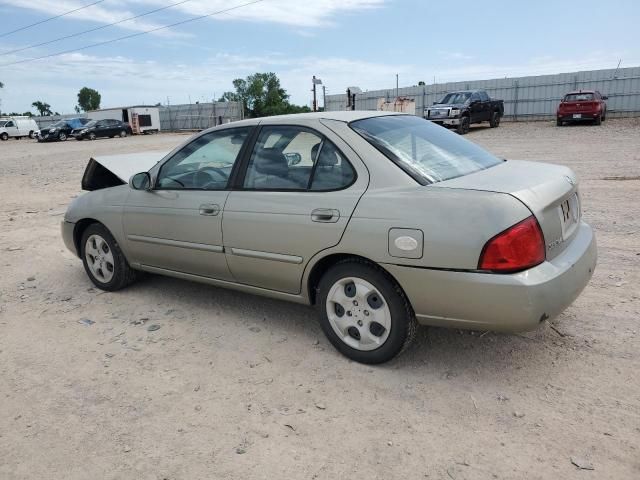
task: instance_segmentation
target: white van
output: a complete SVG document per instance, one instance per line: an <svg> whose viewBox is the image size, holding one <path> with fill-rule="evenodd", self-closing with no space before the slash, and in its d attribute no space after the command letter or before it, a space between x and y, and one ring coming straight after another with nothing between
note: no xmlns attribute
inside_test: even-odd
<svg viewBox="0 0 640 480"><path fill-rule="evenodd" d="M24 137L34 138L36 133L39 129L38 125L31 117L25 116L16 116L12 117L0 117L0 140L6 141L9 137L13 137L17 139Z"/></svg>

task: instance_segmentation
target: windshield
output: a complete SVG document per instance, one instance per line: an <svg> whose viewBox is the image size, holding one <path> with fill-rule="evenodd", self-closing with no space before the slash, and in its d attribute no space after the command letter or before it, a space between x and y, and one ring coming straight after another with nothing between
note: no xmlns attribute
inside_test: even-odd
<svg viewBox="0 0 640 480"><path fill-rule="evenodd" d="M424 185L438 182L462 176L491 167L503 161L469 141L427 120L409 115L391 115L371 118L351 122L351 127L418 182Z"/></svg>
<svg viewBox="0 0 640 480"><path fill-rule="evenodd" d="M438 104L462 104L466 102L471 96L471 92L455 92L447 94Z"/></svg>
<svg viewBox="0 0 640 480"><path fill-rule="evenodd" d="M56 122L51 125L50 124L50 128L61 128L66 126L66 122L63 120L59 120L61 121Z"/></svg>
<svg viewBox="0 0 640 480"><path fill-rule="evenodd" d="M90 121L84 125L85 128L89 128L94 126L98 123L97 122L96 120L92 120Z"/></svg>
<svg viewBox="0 0 640 480"><path fill-rule="evenodd" d="M580 101L590 101L594 100L594 94L592 93L573 93L575 94L570 94L566 95L564 100L565 102Z"/></svg>

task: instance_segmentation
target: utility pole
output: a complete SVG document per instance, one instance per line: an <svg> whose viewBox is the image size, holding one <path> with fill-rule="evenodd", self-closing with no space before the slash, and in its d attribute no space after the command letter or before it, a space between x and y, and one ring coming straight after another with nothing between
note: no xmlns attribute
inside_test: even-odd
<svg viewBox="0 0 640 480"><path fill-rule="evenodd" d="M399 96L399 76L400 75L396 74L396 98L400 97Z"/></svg>
<svg viewBox="0 0 640 480"><path fill-rule="evenodd" d="M316 89L316 85L322 85L322 81L314 75L312 78L313 90L313 96L312 111L315 112L317 111L317 102Z"/></svg>
<svg viewBox="0 0 640 480"><path fill-rule="evenodd" d="M326 111L326 88L323 84L322 88L323 90L323 110Z"/></svg>

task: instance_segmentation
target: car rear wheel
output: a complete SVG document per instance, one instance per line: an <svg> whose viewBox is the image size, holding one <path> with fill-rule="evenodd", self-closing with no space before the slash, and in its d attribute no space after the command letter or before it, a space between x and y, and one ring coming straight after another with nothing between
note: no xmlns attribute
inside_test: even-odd
<svg viewBox="0 0 640 480"><path fill-rule="evenodd" d="M5 132L1 134L0 135L0 139L3 141L7 141L9 137L7 133Z"/></svg>
<svg viewBox="0 0 640 480"><path fill-rule="evenodd" d="M490 126L491 128L495 128L499 126L500 122L500 116L498 112L493 112L490 121Z"/></svg>
<svg viewBox="0 0 640 480"><path fill-rule="evenodd" d="M60 132L58 136L58 140L62 141L66 141L67 140L67 136L64 132Z"/></svg>
<svg viewBox="0 0 640 480"><path fill-rule="evenodd" d="M470 126L470 120L468 116L463 116L461 119L459 124L457 128L457 133L461 135L464 135L469 132Z"/></svg>
<svg viewBox="0 0 640 480"><path fill-rule="evenodd" d="M121 289L135 281L137 274L135 270L131 269L118 244L107 228L100 224L94 223L83 232L81 240L81 255L86 273L94 284L100 289L108 291L115 291Z"/></svg>
<svg viewBox="0 0 640 480"><path fill-rule="evenodd" d="M388 361L402 352L411 342L417 329L417 323L412 309L402 291L389 275L378 267L365 261L355 260L347 260L338 263L327 272L320 281L317 307L319 311L321 326L326 336L336 349L349 358L358 362L369 364L376 364Z"/></svg>
<svg viewBox="0 0 640 480"><path fill-rule="evenodd" d="M120 131L119 135L121 138L125 138L127 136L127 132L125 130L121 130L123 131Z"/></svg>

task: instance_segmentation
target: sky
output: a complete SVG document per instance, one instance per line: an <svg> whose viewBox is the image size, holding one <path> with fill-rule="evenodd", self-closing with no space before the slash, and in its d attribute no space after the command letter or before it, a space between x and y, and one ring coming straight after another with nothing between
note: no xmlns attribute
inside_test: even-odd
<svg viewBox="0 0 640 480"><path fill-rule="evenodd" d="M395 77L398 73L400 86L438 82L526 76L616 67L621 58L621 67L640 66L640 0L574 1L459 0L455 2L427 0L264 0L246 6L251 0L189 0L155 13L105 28L100 27L176 3L181 0L103 0L81 10L13 33L9 32L92 3L98 0L0 0L0 83L0 109L5 112L34 110L30 104L37 100L48 102L54 112L73 113L79 89L85 86L97 89L102 95L102 108L138 104L206 102L219 97L224 91L232 90L232 80L258 72L276 72L294 104L311 105L311 76L320 77L329 94L342 93L350 86L359 86L363 91L395 87ZM233 7L238 8L202 19L148 33L143 32ZM91 29L98 29L90 33L32 48L27 47ZM141 34L118 42L113 40L135 34ZM38 60L29 59L66 52Z"/></svg>

